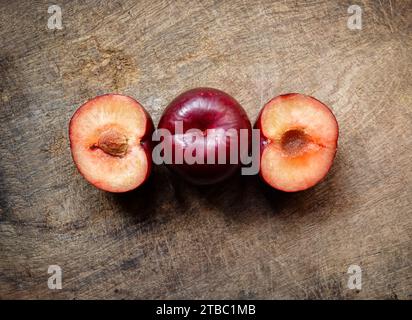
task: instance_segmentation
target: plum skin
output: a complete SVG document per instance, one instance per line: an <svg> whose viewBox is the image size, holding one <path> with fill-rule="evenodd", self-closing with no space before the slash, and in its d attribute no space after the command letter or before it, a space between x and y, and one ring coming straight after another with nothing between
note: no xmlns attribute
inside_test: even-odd
<svg viewBox="0 0 412 320"><path fill-rule="evenodd" d="M207 129L234 129L239 133L241 129L247 129L249 134L248 141L250 144L252 125L245 111L242 107L235 99L225 92L212 88L202 87L189 90L176 97L167 107L164 111L158 125L158 129L168 129L174 136L176 121L182 121L183 125L183 133L192 128L200 129L207 136ZM240 168L240 161L236 164L229 164L229 145L227 144L225 149L226 155L226 164L216 164L187 164L184 160L183 164L172 163L167 166L179 174L188 181L197 185L206 185L216 183L224 180L230 176ZM174 151L175 145L181 143L177 140L173 139L172 147ZM211 148L217 147L208 145L209 148L205 148L205 157ZM186 148L180 144L179 147L185 150Z"/></svg>

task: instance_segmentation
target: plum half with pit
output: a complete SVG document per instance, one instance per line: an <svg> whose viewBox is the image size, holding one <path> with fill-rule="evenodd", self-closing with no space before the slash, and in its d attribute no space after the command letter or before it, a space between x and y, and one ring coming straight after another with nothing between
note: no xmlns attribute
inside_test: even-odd
<svg viewBox="0 0 412 320"><path fill-rule="evenodd" d="M154 130L154 126L150 116L139 102L130 97L118 94L107 94L93 98L78 108L72 117L69 126L69 134L72 157L79 171L88 182L100 189L115 193L126 192L136 188L146 181L150 174L152 163L151 153L152 149L152 134Z"/></svg>
<svg viewBox="0 0 412 320"><path fill-rule="evenodd" d="M325 177L332 165L337 149L337 144L339 131L336 119L332 112L326 105L314 98L303 94L292 93L275 97L264 106L255 124L255 128L260 129L261 141L260 175L265 182L271 186L282 191L291 192L305 190L317 184Z"/></svg>

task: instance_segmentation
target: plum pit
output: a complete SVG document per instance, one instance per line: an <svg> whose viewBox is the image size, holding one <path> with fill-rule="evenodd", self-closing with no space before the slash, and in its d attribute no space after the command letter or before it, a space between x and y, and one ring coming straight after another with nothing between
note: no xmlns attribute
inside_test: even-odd
<svg viewBox="0 0 412 320"><path fill-rule="evenodd" d="M299 156L310 142L310 137L306 134L300 129L293 129L287 131L282 135L281 140L281 147L284 152L289 156Z"/></svg>
<svg viewBox="0 0 412 320"><path fill-rule="evenodd" d="M96 147L100 148L104 152L112 156L122 157L127 153L128 147L128 140L126 136L118 130L113 128L111 128L106 130L101 133Z"/></svg>

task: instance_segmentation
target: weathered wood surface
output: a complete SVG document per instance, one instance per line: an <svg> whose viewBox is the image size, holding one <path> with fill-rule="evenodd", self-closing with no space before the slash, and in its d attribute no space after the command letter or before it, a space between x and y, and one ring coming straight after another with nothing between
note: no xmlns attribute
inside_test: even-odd
<svg viewBox="0 0 412 320"><path fill-rule="evenodd" d="M136 1L58 1L63 10L63 30L47 30L48 1L0 1L0 298L387 298L410 299L412 294L411 240L412 172L412 80L412 1L357 1L363 10L363 30L351 30L347 28L348 8L352 1ZM331 106L340 124L339 151L332 170L325 181L311 190L294 194L280 194L265 187L257 177L236 177L218 186L207 188L193 187L175 177L165 167L158 167L146 186L126 195L115 195L102 192L89 185L76 171L70 156L67 127L72 113L86 99L107 92L118 92L134 96L148 109L156 123L168 102L180 92L196 86L213 86L230 93L240 101L253 122L265 101L280 93L300 92L312 95ZM363 271L362 290L347 289L347 270L350 264L360 265ZM63 268L63 290L49 290L47 268L54 263Z"/></svg>

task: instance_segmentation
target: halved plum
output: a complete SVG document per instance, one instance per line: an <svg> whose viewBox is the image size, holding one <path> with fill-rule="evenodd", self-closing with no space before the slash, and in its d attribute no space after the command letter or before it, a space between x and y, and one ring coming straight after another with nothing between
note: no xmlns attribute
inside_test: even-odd
<svg viewBox="0 0 412 320"><path fill-rule="evenodd" d="M70 144L73 159L80 173L92 184L98 188L111 192L125 192L137 188L147 179L150 173L152 160L151 155L152 148L151 137L154 130L154 126L151 118L142 105L132 98L127 96L116 94L108 94L93 98L77 109L70 122L69 131Z"/></svg>
<svg viewBox="0 0 412 320"><path fill-rule="evenodd" d="M338 125L335 117L331 111L326 105L312 97L301 94L291 93L276 97L267 103L262 110L254 127L261 130L261 155L260 174L263 180L271 186L282 191L291 192L305 190L315 185L325 177L333 162L337 149L338 131Z"/></svg>

